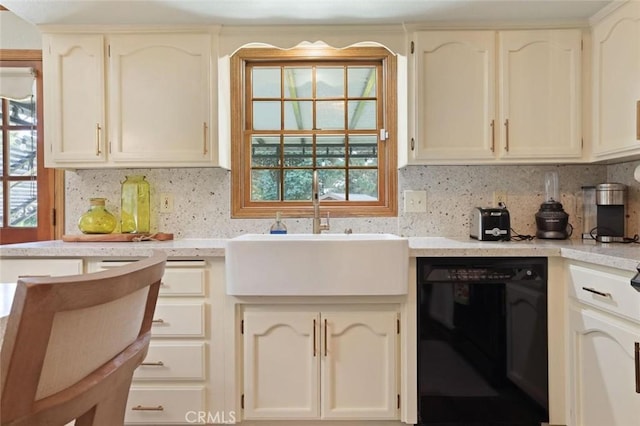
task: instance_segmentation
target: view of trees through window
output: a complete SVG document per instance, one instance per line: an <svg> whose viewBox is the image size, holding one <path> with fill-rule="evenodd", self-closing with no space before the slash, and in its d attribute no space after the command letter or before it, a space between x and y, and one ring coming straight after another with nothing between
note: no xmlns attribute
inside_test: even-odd
<svg viewBox="0 0 640 426"><path fill-rule="evenodd" d="M36 99L34 94L23 100L2 99L2 110L0 114L0 124L2 129L0 143L2 147L0 154L2 165L2 209L0 209L0 217L4 226L15 227L37 227L37 208L38 204L37 189L37 136ZM8 209L3 208L6 201Z"/></svg>
<svg viewBox="0 0 640 426"><path fill-rule="evenodd" d="M276 66L260 63L251 66L251 110L252 124L251 137L252 201L288 201L311 200L312 170L318 168L320 200L378 200L378 136L377 91L378 69L376 65L352 65L335 63L309 66Z"/></svg>

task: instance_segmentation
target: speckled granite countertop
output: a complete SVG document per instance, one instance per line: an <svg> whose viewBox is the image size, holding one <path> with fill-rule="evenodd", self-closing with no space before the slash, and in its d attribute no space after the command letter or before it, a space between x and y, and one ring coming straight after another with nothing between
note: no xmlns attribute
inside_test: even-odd
<svg viewBox="0 0 640 426"><path fill-rule="evenodd" d="M624 244L618 243L604 244L574 240L566 241L538 240L519 242L499 242L479 241L462 238L432 237L409 237L410 256L415 257L471 256L537 256L552 257L556 256L633 271L640 262L640 244ZM148 256L154 248L163 251L171 258L182 258L224 257L227 239L181 239L172 241L154 242L82 243L68 243L56 240L52 241L7 245L0 245L0 257L133 257Z"/></svg>

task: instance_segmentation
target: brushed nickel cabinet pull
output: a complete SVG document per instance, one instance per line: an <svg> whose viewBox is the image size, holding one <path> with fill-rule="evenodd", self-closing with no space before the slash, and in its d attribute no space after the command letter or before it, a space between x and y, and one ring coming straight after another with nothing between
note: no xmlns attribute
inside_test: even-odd
<svg viewBox="0 0 640 426"><path fill-rule="evenodd" d="M164 364L162 361L158 361L156 362L142 362L141 365L144 366L164 366Z"/></svg>
<svg viewBox="0 0 640 426"><path fill-rule="evenodd" d="M154 407L138 405L131 408L132 411L164 411L164 406L160 405Z"/></svg>
<svg viewBox="0 0 640 426"><path fill-rule="evenodd" d="M505 151L509 152L509 119L506 119L504 124L505 126L506 133L505 146Z"/></svg>
<svg viewBox="0 0 640 426"><path fill-rule="evenodd" d="M313 355L315 358L317 350L317 346L316 339L317 341L316 330L316 319L314 319L313 322Z"/></svg>
<svg viewBox="0 0 640 426"><path fill-rule="evenodd" d="M101 140L100 135L101 131L101 127L99 123L96 123L96 156L100 156L102 152L100 148L101 148Z"/></svg>
<svg viewBox="0 0 640 426"><path fill-rule="evenodd" d="M164 320L160 318L161 319L154 319L153 318L152 323L156 324L160 324L164 323Z"/></svg>
<svg viewBox="0 0 640 426"><path fill-rule="evenodd" d="M207 136L208 131L208 127L206 122L203 122L203 155L207 155L208 151Z"/></svg>
<svg viewBox="0 0 640 426"><path fill-rule="evenodd" d="M327 345L328 347L327 334L327 327L328 329L327 323L327 319L324 319L324 356L327 357L327 351L328 353Z"/></svg>
<svg viewBox="0 0 640 426"><path fill-rule="evenodd" d="M491 120L490 127L491 125L491 152L495 152L495 120Z"/></svg>
<svg viewBox="0 0 640 426"><path fill-rule="evenodd" d="M596 290L592 288L582 287L582 289L588 292L604 297L611 298L611 294L610 293L606 293Z"/></svg>
<svg viewBox="0 0 640 426"><path fill-rule="evenodd" d="M635 342L635 377L636 393L640 393L640 344L639 342Z"/></svg>

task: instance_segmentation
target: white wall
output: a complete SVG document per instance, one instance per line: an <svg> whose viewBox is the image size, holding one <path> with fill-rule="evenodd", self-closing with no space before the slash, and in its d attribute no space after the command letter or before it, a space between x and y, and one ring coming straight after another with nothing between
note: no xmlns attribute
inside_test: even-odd
<svg viewBox="0 0 640 426"><path fill-rule="evenodd" d="M32 49L36 50L42 48L42 39L40 31L33 25L24 21L9 11L0 11L0 49Z"/></svg>

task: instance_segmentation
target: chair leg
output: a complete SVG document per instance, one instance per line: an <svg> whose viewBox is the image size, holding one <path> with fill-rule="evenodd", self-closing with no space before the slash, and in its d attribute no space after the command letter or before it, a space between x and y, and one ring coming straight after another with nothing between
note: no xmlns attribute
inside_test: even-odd
<svg viewBox="0 0 640 426"><path fill-rule="evenodd" d="M130 385L131 385L131 380L113 389L102 401L76 420L75 426L110 426L123 425Z"/></svg>

